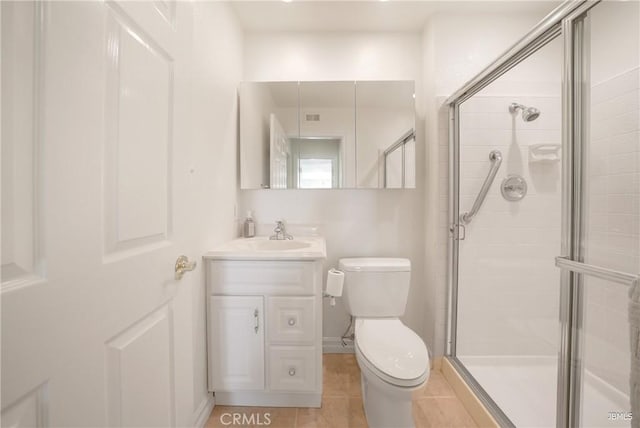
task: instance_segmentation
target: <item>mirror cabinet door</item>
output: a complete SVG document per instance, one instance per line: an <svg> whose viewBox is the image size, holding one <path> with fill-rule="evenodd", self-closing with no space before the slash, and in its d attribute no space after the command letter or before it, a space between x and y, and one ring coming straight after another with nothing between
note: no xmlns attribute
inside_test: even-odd
<svg viewBox="0 0 640 428"><path fill-rule="evenodd" d="M356 128L357 188L415 188L415 113L414 82L406 81L372 81L370 82L356 82Z"/></svg>
<svg viewBox="0 0 640 428"><path fill-rule="evenodd" d="M278 146L277 136L285 137L285 143L288 138L299 136L299 124L298 117L299 105L298 82L242 82L239 89L240 105L240 153L241 189L271 188L272 162L278 163L278 157L272 158L272 145Z"/></svg>

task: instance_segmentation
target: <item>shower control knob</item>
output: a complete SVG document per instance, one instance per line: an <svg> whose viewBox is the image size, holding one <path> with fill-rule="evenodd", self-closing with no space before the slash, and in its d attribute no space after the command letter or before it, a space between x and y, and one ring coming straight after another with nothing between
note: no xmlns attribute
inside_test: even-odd
<svg viewBox="0 0 640 428"><path fill-rule="evenodd" d="M503 181L501 185L501 193L505 200L513 202L518 201L522 199L526 196L527 192L527 183L523 177L515 174L511 174L506 177Z"/></svg>

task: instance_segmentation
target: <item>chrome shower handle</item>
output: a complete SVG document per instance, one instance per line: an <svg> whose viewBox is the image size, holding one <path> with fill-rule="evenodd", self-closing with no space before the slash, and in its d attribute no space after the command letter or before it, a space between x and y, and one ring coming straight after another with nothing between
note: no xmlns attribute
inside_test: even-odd
<svg viewBox="0 0 640 428"><path fill-rule="evenodd" d="M489 157L492 163L489 173L483 184L477 197L470 211L460 215L460 223L463 225L469 224L481 207L491 186L500 167L502 160L502 153L498 150L494 150L490 152Z"/></svg>

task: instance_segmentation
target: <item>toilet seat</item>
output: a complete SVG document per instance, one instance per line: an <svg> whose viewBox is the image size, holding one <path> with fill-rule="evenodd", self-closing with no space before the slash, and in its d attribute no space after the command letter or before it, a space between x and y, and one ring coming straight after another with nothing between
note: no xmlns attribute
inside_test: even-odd
<svg viewBox="0 0 640 428"><path fill-rule="evenodd" d="M414 387L423 383L428 375L429 359L426 346L422 340L417 334L407 327L398 319L356 319L355 332L355 344L367 368L387 383L401 387Z"/></svg>

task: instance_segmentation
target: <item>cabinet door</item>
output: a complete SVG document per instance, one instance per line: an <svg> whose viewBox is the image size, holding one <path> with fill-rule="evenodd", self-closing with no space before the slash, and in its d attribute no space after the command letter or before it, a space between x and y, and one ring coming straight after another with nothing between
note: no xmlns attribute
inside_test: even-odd
<svg viewBox="0 0 640 428"><path fill-rule="evenodd" d="M209 304L209 388L214 391L264 390L264 317L263 298L251 296L211 296Z"/></svg>

